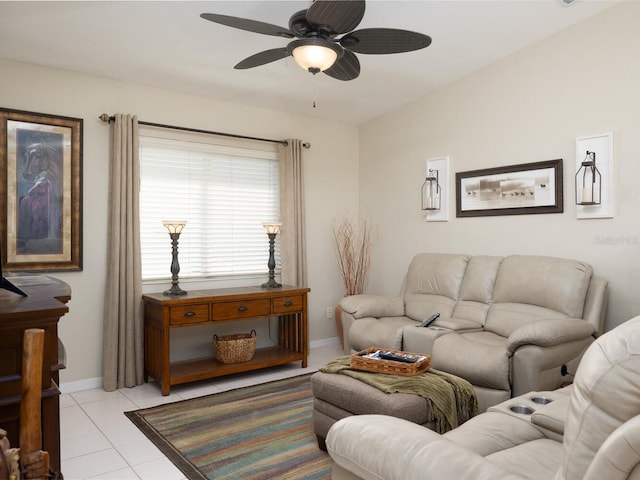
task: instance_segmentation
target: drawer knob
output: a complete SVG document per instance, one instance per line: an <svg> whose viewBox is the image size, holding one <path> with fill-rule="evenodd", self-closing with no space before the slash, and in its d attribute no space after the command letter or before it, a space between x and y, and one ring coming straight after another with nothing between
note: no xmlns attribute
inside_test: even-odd
<svg viewBox="0 0 640 480"><path fill-rule="evenodd" d="M294 303L290 301L286 301L284 304L285 307L291 307L293 304Z"/></svg>
<svg viewBox="0 0 640 480"><path fill-rule="evenodd" d="M244 312L248 310L249 309L245 306L241 306L236 309L240 312Z"/></svg>
<svg viewBox="0 0 640 480"><path fill-rule="evenodd" d="M196 315L196 313L192 311L188 311L184 313L184 317L192 317Z"/></svg>

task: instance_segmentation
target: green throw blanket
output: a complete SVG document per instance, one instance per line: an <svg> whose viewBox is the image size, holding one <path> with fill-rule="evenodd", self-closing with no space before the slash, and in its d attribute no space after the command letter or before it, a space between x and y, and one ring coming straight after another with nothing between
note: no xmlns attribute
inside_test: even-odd
<svg viewBox="0 0 640 480"><path fill-rule="evenodd" d="M419 395L425 398L429 405L432 413L432 419L435 423L437 433L443 433L455 428L460 424L477 414L478 406L475 391L469 382L459 377L432 369L424 373L413 376L403 376L362 371L350 368L350 356L344 356L334 359L319 370L325 373L341 373L362 381L387 393L403 393Z"/></svg>

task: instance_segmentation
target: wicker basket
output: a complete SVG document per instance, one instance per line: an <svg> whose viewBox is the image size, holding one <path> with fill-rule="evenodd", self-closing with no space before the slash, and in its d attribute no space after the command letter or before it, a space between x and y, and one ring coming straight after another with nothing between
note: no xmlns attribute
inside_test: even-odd
<svg viewBox="0 0 640 480"><path fill-rule="evenodd" d="M405 376L414 376L423 373L431 368L431 358L429 354L422 354L393 350L389 350L396 353L417 355L426 357L424 359L413 363L406 363L397 361L387 360L376 358L371 358L362 356L382 349L376 348L370 348L354 354L352 354L350 362L351 368L371 372L387 374L391 374Z"/></svg>
<svg viewBox="0 0 640 480"><path fill-rule="evenodd" d="M250 334L238 334L226 335L218 337L215 333L213 337L213 343L215 351L215 357L217 361L223 364L230 364L244 362L251 360L254 356L257 337L256 331L252 330Z"/></svg>

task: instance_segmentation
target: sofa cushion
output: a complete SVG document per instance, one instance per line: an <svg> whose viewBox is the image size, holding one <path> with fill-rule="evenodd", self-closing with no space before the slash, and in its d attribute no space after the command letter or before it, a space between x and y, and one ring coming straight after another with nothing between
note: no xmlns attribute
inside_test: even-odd
<svg viewBox="0 0 640 480"><path fill-rule="evenodd" d="M482 329L482 324L475 321L469 320L462 318L457 318L442 316L442 315L434 322L433 326L445 329L449 331L473 331Z"/></svg>
<svg viewBox="0 0 640 480"><path fill-rule="evenodd" d="M505 337L509 337L514 331L524 326L541 320L552 319L566 318L566 316L554 310L539 306L521 303L501 303L492 305L489 310L484 328L486 330Z"/></svg>
<svg viewBox="0 0 640 480"><path fill-rule="evenodd" d="M452 317L472 322L481 328L485 324L490 306L490 304L475 301L461 300L455 305L452 313ZM448 328L448 326L438 323L438 325Z"/></svg>
<svg viewBox="0 0 640 480"><path fill-rule="evenodd" d="M508 449L489 455L485 457L490 463L514 474L525 480L553 479L556 474L562 458L562 444L551 439L543 438L518 445L512 448Z"/></svg>
<svg viewBox="0 0 640 480"><path fill-rule="evenodd" d="M507 449L512 448L519 444L543 438L541 431L527 422L508 414L500 412L487 412L471 419L454 429L445 433L443 437L452 442L479 455L484 456ZM510 432L507 437L504 432Z"/></svg>
<svg viewBox="0 0 640 480"><path fill-rule="evenodd" d="M416 255L410 265L403 286L401 294L405 303L405 315L417 321L421 321L434 313L439 313L443 316L451 316L456 302L459 298L460 291L468 262L471 257L467 255L457 254L435 254L426 253Z"/></svg>
<svg viewBox="0 0 640 480"><path fill-rule="evenodd" d="M431 359L433 368L454 374L467 380L474 385L502 390L510 391L510 355L507 351L505 338L490 332L481 331L466 333L451 333L441 336L434 343Z"/></svg>
<svg viewBox="0 0 640 480"><path fill-rule="evenodd" d="M456 301L446 296L427 294L407 294L405 297L405 315L414 320L420 322L435 313L440 313L440 317L451 317Z"/></svg>
<svg viewBox="0 0 640 480"><path fill-rule="evenodd" d="M481 325L484 325L490 305L493 303L493 291L497 275L498 269L504 257L490 256L476 256L469 260L461 288L460 297L451 314L452 317L465 319L473 321Z"/></svg>
<svg viewBox="0 0 640 480"><path fill-rule="evenodd" d="M514 255L506 258L502 261L497 276L493 297L494 303L518 303L541 306L559 312L565 316L582 319L586 293L592 276L592 267L585 263L573 260L551 257Z"/></svg>
<svg viewBox="0 0 640 480"><path fill-rule="evenodd" d="M414 293L438 295L448 297L454 300L458 300L460 290L470 256L461 254L433 254L425 253L416 255L409 266L402 292L403 296Z"/></svg>
<svg viewBox="0 0 640 480"><path fill-rule="evenodd" d="M493 302L493 293L498 271L504 257L490 256L475 256L469 260L461 289L460 300L466 300L489 304Z"/></svg>

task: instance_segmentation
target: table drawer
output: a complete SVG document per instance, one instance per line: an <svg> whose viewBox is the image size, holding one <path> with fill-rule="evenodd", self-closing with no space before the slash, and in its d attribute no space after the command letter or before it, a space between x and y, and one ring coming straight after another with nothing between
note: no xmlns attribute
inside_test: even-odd
<svg viewBox="0 0 640 480"><path fill-rule="evenodd" d="M282 297L278 297L273 299L273 314L281 314L294 313L302 311L303 303L303 295L295 295L297 296Z"/></svg>
<svg viewBox="0 0 640 480"><path fill-rule="evenodd" d="M193 304L195 305L176 306L170 308L170 325L184 325L204 323L209 321L209 304Z"/></svg>
<svg viewBox="0 0 640 480"><path fill-rule="evenodd" d="M271 314L271 299L258 299L256 300L251 300L239 301L216 303L212 304L212 320L222 320L267 316Z"/></svg>

